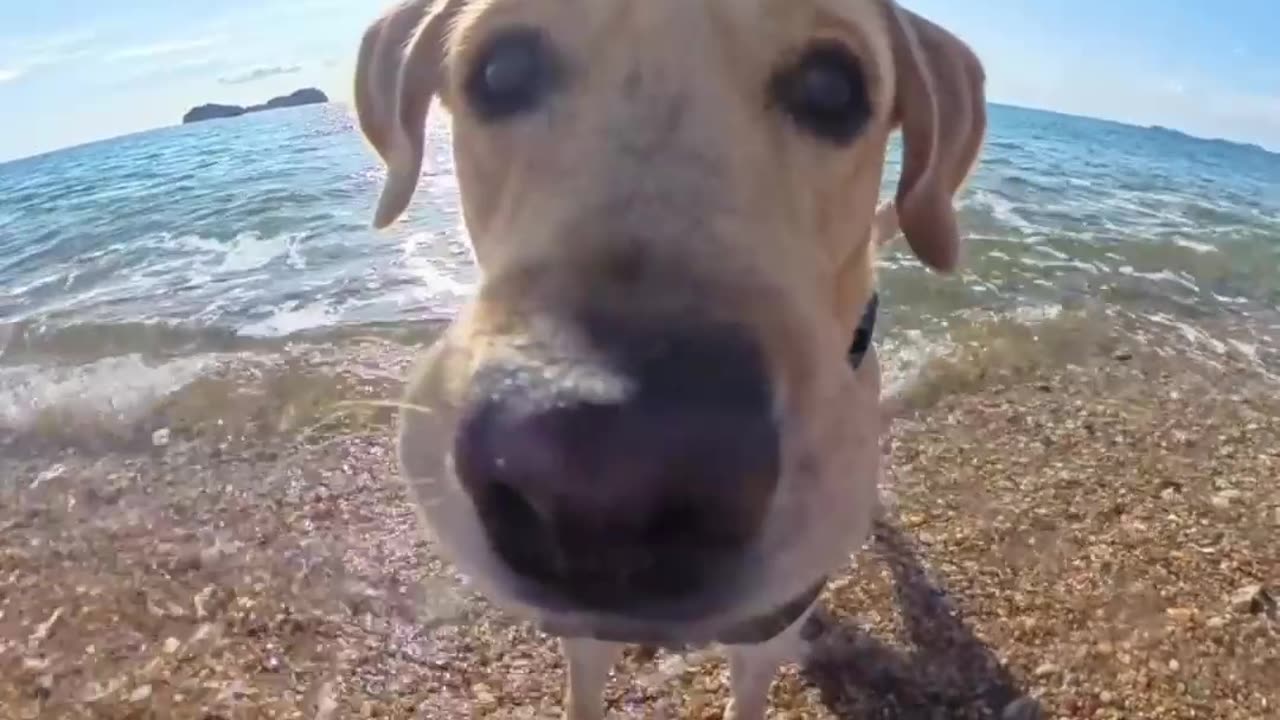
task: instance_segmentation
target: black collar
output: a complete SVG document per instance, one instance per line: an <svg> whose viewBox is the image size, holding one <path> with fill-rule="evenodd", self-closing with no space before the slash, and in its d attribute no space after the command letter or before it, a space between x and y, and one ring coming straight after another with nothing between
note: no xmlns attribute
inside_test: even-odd
<svg viewBox="0 0 1280 720"><path fill-rule="evenodd" d="M805 591L773 611L737 623L718 634L716 641L723 645L758 644L772 639L797 621L816 601L825 587L827 580L825 576Z"/></svg>
<svg viewBox="0 0 1280 720"><path fill-rule="evenodd" d="M874 329L878 312L878 292L873 292L865 310L855 330L854 337L848 353L848 359L853 368L858 369L872 344Z"/></svg>

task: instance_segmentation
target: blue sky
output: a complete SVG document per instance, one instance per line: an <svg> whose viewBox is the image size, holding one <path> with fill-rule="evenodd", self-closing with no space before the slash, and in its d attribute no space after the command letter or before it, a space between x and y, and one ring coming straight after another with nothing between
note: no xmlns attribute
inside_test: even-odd
<svg viewBox="0 0 1280 720"><path fill-rule="evenodd" d="M344 101L349 94L351 63L361 30L389 0L226 0L203 4L158 0L3 0L0 4L0 160L175 122L189 106L209 101L249 104L311 84ZM1280 151L1280 42L1275 41L1276 0L1233 0L1223 3L1188 0L905 0L903 4L955 30L977 48L988 68L991 100L1145 124L1161 124L1197 134L1254 142Z"/></svg>

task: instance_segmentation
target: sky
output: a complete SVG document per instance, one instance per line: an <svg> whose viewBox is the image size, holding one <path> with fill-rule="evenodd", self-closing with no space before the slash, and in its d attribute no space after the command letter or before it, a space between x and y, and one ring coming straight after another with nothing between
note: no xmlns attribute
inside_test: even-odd
<svg viewBox="0 0 1280 720"><path fill-rule="evenodd" d="M172 0L0 0L0 161L178 122L187 108L206 102L253 104L304 86L317 86L340 102L350 97L351 67L362 30L390 0L221 0L216 3L176 2ZM1274 0L1233 0L1223 3L1183 0L902 0L903 5L951 29L973 46L986 64L992 101L1182 130L1191 134L1252 142L1280 152L1280 42L1274 41L1278 12Z"/></svg>

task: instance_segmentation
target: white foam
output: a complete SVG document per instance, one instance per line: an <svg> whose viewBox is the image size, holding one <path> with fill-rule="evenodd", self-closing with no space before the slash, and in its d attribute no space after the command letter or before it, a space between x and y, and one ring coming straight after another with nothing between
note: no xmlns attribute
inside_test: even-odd
<svg viewBox="0 0 1280 720"><path fill-rule="evenodd" d="M1138 271L1130 265L1119 267L1118 272L1124 275L1141 278L1157 282L1170 282L1181 286L1195 293L1200 293L1200 287L1185 273L1181 275L1168 270L1163 270L1155 272L1148 272Z"/></svg>
<svg viewBox="0 0 1280 720"><path fill-rule="evenodd" d="M297 252L293 246L297 240L297 235L281 235L265 237L255 232L246 232L237 235L230 246L225 249L225 254L216 270L225 273L244 272L263 268L278 258L291 258Z"/></svg>
<svg viewBox="0 0 1280 720"><path fill-rule="evenodd" d="M1057 304L1021 305L1010 314L1019 322L1026 324L1034 324L1046 322L1055 319L1061 315L1063 311L1062 306Z"/></svg>
<svg viewBox="0 0 1280 720"><path fill-rule="evenodd" d="M1204 331L1185 322L1164 313L1149 313L1145 317L1151 321L1172 328L1191 344L1191 347L1200 347L1207 348L1218 355L1227 355L1227 345Z"/></svg>
<svg viewBox="0 0 1280 720"><path fill-rule="evenodd" d="M407 237L402 248L402 261L407 269L418 277L422 282L424 287L423 294L432 297L447 295L457 298L469 296L475 292L477 287L475 283L466 281L442 267L438 256L430 255L428 246L432 238L422 233L416 233ZM473 262L468 253L467 260Z"/></svg>
<svg viewBox="0 0 1280 720"><path fill-rule="evenodd" d="M1036 227L1021 217L1017 211L1017 204L995 193L984 190L975 190L972 196L973 202L984 208L997 220L1003 224L1016 229L1029 232L1034 231Z"/></svg>
<svg viewBox="0 0 1280 720"><path fill-rule="evenodd" d="M299 270L305 270L307 266L306 259L302 252L301 236L297 235L291 235L287 237L286 248L286 262L292 269Z"/></svg>
<svg viewBox="0 0 1280 720"><path fill-rule="evenodd" d="M1259 362L1259 346L1255 343L1249 343L1235 339L1228 339L1227 343L1239 353L1247 359L1253 362Z"/></svg>
<svg viewBox="0 0 1280 720"><path fill-rule="evenodd" d="M227 249L223 244L215 240L194 234L187 234L175 237L167 233L159 233L154 239L166 246L170 244L198 252L209 254L222 254Z"/></svg>
<svg viewBox="0 0 1280 720"><path fill-rule="evenodd" d="M1065 259L1059 260L1043 260L1030 257L1021 257L1017 261L1024 265L1037 268L1043 270L1062 270L1069 269L1080 270L1092 274L1098 274L1099 270L1095 265L1086 261Z"/></svg>
<svg viewBox="0 0 1280 720"><path fill-rule="evenodd" d="M211 356L186 358L158 363L147 362L138 354L101 359L85 365L73 366L52 366L22 365L0 368L0 427L21 432L30 429L45 412L56 411L64 413L63 418L73 420L107 419L128 422L139 417L170 393L194 381L217 361Z"/></svg>
<svg viewBox="0 0 1280 720"><path fill-rule="evenodd" d="M1069 260L1072 258L1067 254L1047 245L1041 244L1032 245L1032 250L1049 256L1059 260Z"/></svg>
<svg viewBox="0 0 1280 720"><path fill-rule="evenodd" d="M260 321L248 324L238 330L238 334L247 337L279 337L306 330L324 327L332 324L339 313L329 303L314 303L306 306L289 306Z"/></svg>
<svg viewBox="0 0 1280 720"><path fill-rule="evenodd" d="M1174 245L1195 251L1200 254L1205 254L1219 252L1218 248L1212 245L1205 243L1188 239L1183 237L1174 237L1172 241Z"/></svg>
<svg viewBox="0 0 1280 720"><path fill-rule="evenodd" d="M881 365L883 394L887 398L897 397L907 391L919 378L920 372L931 360L954 350L955 346L947 337L931 337L917 329L908 329L884 340L882 348L878 353L878 358Z"/></svg>
<svg viewBox="0 0 1280 720"><path fill-rule="evenodd" d="M62 269L46 274L22 284L13 286L8 289L0 289L0 297L20 297L30 292L56 283L66 277Z"/></svg>
<svg viewBox="0 0 1280 720"><path fill-rule="evenodd" d="M1251 302L1248 298L1237 296L1225 296L1214 293L1211 294L1215 301L1225 304L1238 305L1243 305Z"/></svg>

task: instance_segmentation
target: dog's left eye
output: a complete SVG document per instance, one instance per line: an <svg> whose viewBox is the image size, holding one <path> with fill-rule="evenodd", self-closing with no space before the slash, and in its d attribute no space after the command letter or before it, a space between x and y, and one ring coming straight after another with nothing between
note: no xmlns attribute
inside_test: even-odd
<svg viewBox="0 0 1280 720"><path fill-rule="evenodd" d="M536 108L554 86L556 78L556 68L543 36L539 31L529 28L519 28L504 32L493 39L478 56L467 78L466 93L473 108L482 117L489 120L505 119Z"/></svg>
<svg viewBox="0 0 1280 720"><path fill-rule="evenodd" d="M832 43L812 45L793 63L775 75L770 88L771 100L779 104L801 127L826 140L842 144L850 142L857 134L870 116L870 108L860 64L844 46Z"/></svg>

